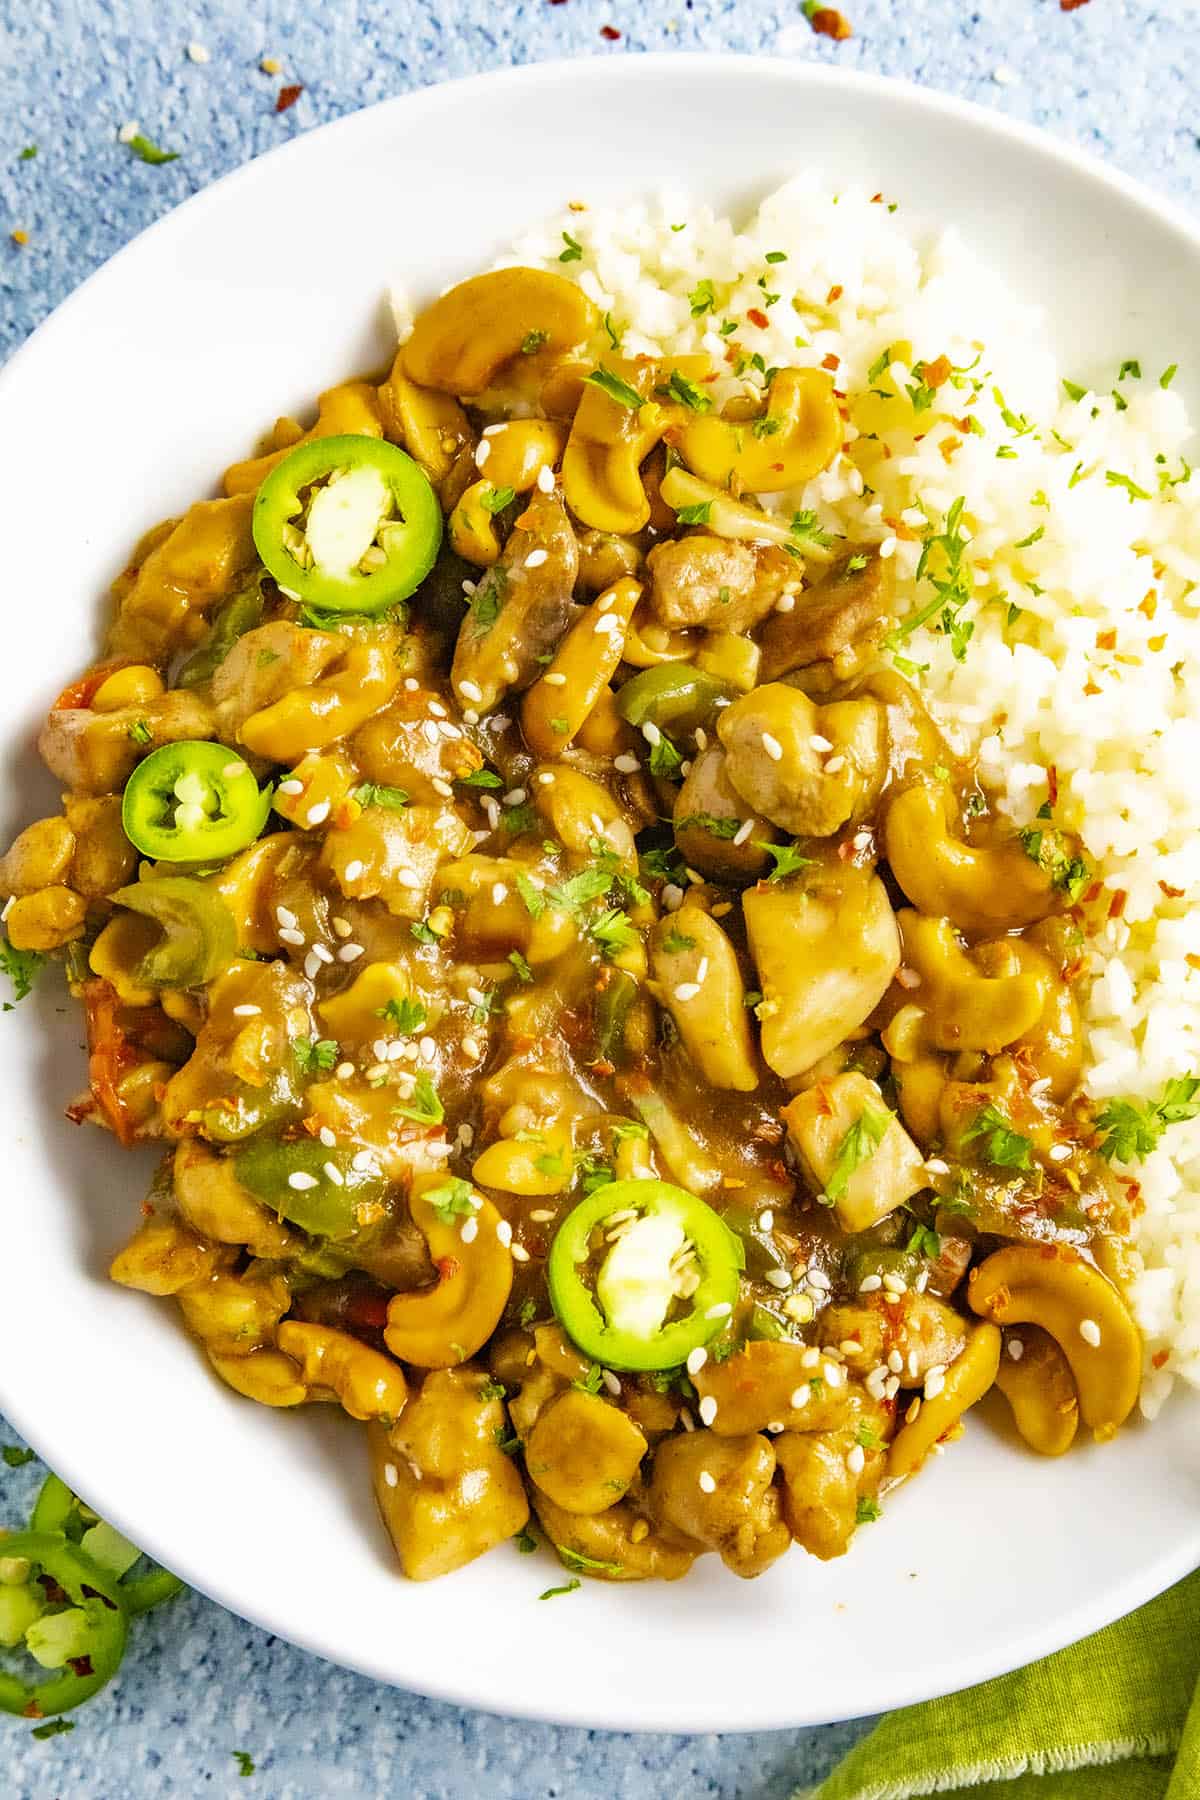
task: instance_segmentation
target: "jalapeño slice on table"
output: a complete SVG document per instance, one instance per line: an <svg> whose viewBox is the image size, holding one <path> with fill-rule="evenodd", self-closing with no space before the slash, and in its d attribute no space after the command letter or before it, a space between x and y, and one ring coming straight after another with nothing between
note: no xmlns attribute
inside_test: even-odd
<svg viewBox="0 0 1200 1800"><path fill-rule="evenodd" d="M144 855L159 861L182 863L224 861L254 841L262 830L270 810L271 789L260 790L252 772L240 754L217 742L182 741L162 746L138 764L125 784L121 821L127 837Z"/></svg>
<svg viewBox="0 0 1200 1800"><path fill-rule="evenodd" d="M118 1579L62 1533L29 1530L6 1535L2 1545L6 1579L0 1585L0 1644L25 1650L49 1673L46 1680L30 1685L15 1674L0 1671L0 1710L36 1719L71 1709L95 1694L113 1676L124 1654L129 1616Z"/></svg>
<svg viewBox="0 0 1200 1800"><path fill-rule="evenodd" d="M578 1205L560 1226L549 1254L547 1276L551 1301L558 1319L579 1350L604 1366L634 1371L673 1368L722 1330L737 1298L743 1255L740 1242L711 1207L682 1189L658 1180L636 1179L607 1183Z"/></svg>
<svg viewBox="0 0 1200 1800"><path fill-rule="evenodd" d="M256 497L252 519L254 542L265 566L290 596L326 611L372 615L411 595L432 567L440 545L443 523L439 500L422 468L402 450L383 440L358 434L315 439L291 451L264 480Z"/></svg>

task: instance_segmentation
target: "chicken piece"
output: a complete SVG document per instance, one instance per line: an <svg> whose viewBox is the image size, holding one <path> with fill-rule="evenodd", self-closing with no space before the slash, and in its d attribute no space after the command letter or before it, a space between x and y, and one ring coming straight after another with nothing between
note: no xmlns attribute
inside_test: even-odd
<svg viewBox="0 0 1200 1800"><path fill-rule="evenodd" d="M341 635L305 629L285 620L277 620L243 634L213 674L212 691L222 739L234 742L244 721L296 689L310 687L346 649L346 641Z"/></svg>
<svg viewBox="0 0 1200 1800"><path fill-rule="evenodd" d="M669 629L699 626L730 633L746 633L772 612L781 594L799 589L800 581L797 563L783 551L771 545L753 546L714 536L696 534L658 544L647 556L647 570L652 582L648 603L655 617Z"/></svg>
<svg viewBox="0 0 1200 1800"><path fill-rule="evenodd" d="M50 712L38 740L39 753L51 772L75 795L109 795L122 788L136 764L153 749L174 741L211 739L216 733L211 707L197 694L182 690L171 690L139 704L107 712L96 712L88 708L57 708Z"/></svg>
<svg viewBox="0 0 1200 1800"><path fill-rule="evenodd" d="M478 713L491 711L507 689L525 690L542 671L542 658L556 647L579 611L572 598L578 570L578 546L561 499L538 491L520 515L498 562L481 577L459 631L452 667L452 685L461 705Z"/></svg>
<svg viewBox="0 0 1200 1800"><path fill-rule="evenodd" d="M449 857L462 856L473 840L470 829L449 806L415 806L398 809L373 805L366 807L352 825L328 831L320 860L321 869L332 875L347 898L361 900L379 897L395 917L419 919L427 909L430 887L439 864Z"/></svg>
<svg viewBox="0 0 1200 1800"><path fill-rule="evenodd" d="M401 690L383 710L361 726L349 742L350 754L367 782L400 787L414 804L436 804L447 796L433 784L459 782L483 765L482 753L464 736L448 738L438 730L428 731L430 692Z"/></svg>
<svg viewBox="0 0 1200 1800"><path fill-rule="evenodd" d="M762 659L759 678L765 682L775 681L792 671L844 656L846 652L876 640L891 609L893 594L893 562L859 548L853 548L822 579L799 595L793 608L768 619L759 637Z"/></svg>
<svg viewBox="0 0 1200 1800"><path fill-rule="evenodd" d="M747 1579L761 1573L789 1547L790 1534L781 1517L779 1493L772 1484L776 1466L775 1450L768 1439L758 1434L719 1438L705 1429L666 1438L655 1452L650 1494L652 1509L660 1523L719 1553L728 1568Z"/></svg>
<svg viewBox="0 0 1200 1800"><path fill-rule="evenodd" d="M542 1529L569 1569L583 1568L589 1577L614 1581L649 1579L676 1580L686 1575L703 1546L670 1527L654 1523L642 1501L624 1500L598 1514L571 1514L556 1504L536 1486L532 1494L533 1507Z"/></svg>
<svg viewBox="0 0 1200 1800"><path fill-rule="evenodd" d="M887 748L883 710L876 701L864 698L817 706L796 688L777 682L758 687L732 703L721 714L716 729L727 754L725 775L745 804L788 832L806 836L829 836L848 823L864 817L879 795L887 770Z"/></svg>
<svg viewBox="0 0 1200 1800"><path fill-rule="evenodd" d="M865 1376L895 1353L902 1359L901 1382L904 1387L920 1387L933 1367L946 1367L957 1358L966 1344L967 1328L963 1316L932 1295L911 1288L897 1297L881 1289L826 1308L820 1317L817 1329L822 1342L828 1345L857 1344L859 1348L844 1351L845 1367L854 1375Z"/></svg>
<svg viewBox="0 0 1200 1800"><path fill-rule="evenodd" d="M805 1173L817 1193L825 1193L841 1228L850 1234L865 1230L898 1208L929 1183L921 1152L888 1107L880 1087L860 1071L847 1070L796 1095L782 1110L790 1140Z"/></svg>
<svg viewBox="0 0 1200 1800"><path fill-rule="evenodd" d="M193 505L181 519L143 539L134 555L143 557L139 567L129 569L113 588L120 608L110 634L109 649L115 653L162 664L173 651L195 641L195 618L203 618L217 600L234 591L243 575L257 562L251 531L252 494L202 502Z"/></svg>
<svg viewBox="0 0 1200 1800"><path fill-rule="evenodd" d="M694 758L675 799L673 821L677 845L688 866L720 880L742 881L758 877L766 870L769 855L763 845L777 841L781 833L747 807L730 783L725 772L726 753L719 744L711 744Z"/></svg>
<svg viewBox="0 0 1200 1800"><path fill-rule="evenodd" d="M774 1439L774 1449L782 1481L782 1514L791 1535L806 1550L824 1561L844 1554L859 1520L860 1501L874 1497L885 1467L884 1449L885 1435L890 1434L890 1414L886 1405L864 1400L860 1414L839 1428L825 1432L784 1433Z"/></svg>

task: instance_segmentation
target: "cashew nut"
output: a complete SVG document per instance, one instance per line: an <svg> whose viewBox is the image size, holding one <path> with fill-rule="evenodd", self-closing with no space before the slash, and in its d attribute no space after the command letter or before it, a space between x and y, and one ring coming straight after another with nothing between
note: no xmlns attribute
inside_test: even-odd
<svg viewBox="0 0 1200 1800"><path fill-rule="evenodd" d="M946 917L967 933L1016 930L1041 919L1053 910L1055 895L1049 874L1015 842L992 846L970 846L954 833L954 798L949 788L922 784L903 789L888 805L884 827L885 851L893 875L908 899L924 914Z"/></svg>
<svg viewBox="0 0 1200 1800"><path fill-rule="evenodd" d="M451 396L412 382L403 371L403 348L397 355L388 377L379 388L378 399L386 436L406 448L436 485L448 476L460 452L474 439L466 414Z"/></svg>
<svg viewBox="0 0 1200 1800"><path fill-rule="evenodd" d="M310 750L318 749L348 734L385 705L399 687L403 673L395 655L395 643L383 641L351 642L331 671L309 687L293 690L244 721L237 737L254 754L282 763L296 763Z"/></svg>
<svg viewBox="0 0 1200 1800"><path fill-rule="evenodd" d="M778 492L809 480L830 465L842 445L843 428L830 376L818 368L784 368L776 370L767 393L766 409L761 418L746 422L709 415L691 418L681 433L679 449L685 463L700 477L715 484L755 493Z"/></svg>
<svg viewBox="0 0 1200 1800"><path fill-rule="evenodd" d="M1057 1342L1038 1326L1024 1324L1005 1332L1005 1352L1001 1357L995 1385L1008 1400L1018 1432L1031 1448L1045 1456L1062 1456L1070 1447L1076 1435L1079 1415L1078 1397L1071 1368ZM1015 1347L1020 1355L1011 1355Z"/></svg>
<svg viewBox="0 0 1200 1800"><path fill-rule="evenodd" d="M223 478L224 493L230 497L252 494L276 465L297 446L321 438L346 434L380 437L383 431L376 389L366 381L350 381L327 390L318 397L318 418L313 426L286 446L228 467Z"/></svg>
<svg viewBox="0 0 1200 1800"><path fill-rule="evenodd" d="M398 1359L429 1369L447 1369L465 1361L487 1342L502 1314L512 1285L512 1259L508 1246L498 1237L501 1215L490 1201L477 1196L480 1203L469 1215L450 1211L447 1201L448 1179L442 1175L425 1173L414 1177L410 1206L413 1223L424 1238L438 1277L433 1287L394 1295L389 1302L384 1338L388 1348ZM462 1231L473 1222L477 1231L465 1238Z"/></svg>
<svg viewBox="0 0 1200 1800"><path fill-rule="evenodd" d="M1081 1417L1100 1442L1112 1436L1136 1403L1140 1383L1141 1343L1139 1331L1115 1284L1069 1246L1014 1244L992 1254L969 1277L968 1298L974 1311L1003 1325L1039 1324L1057 1341L1074 1375Z"/></svg>
<svg viewBox="0 0 1200 1800"><path fill-rule="evenodd" d="M1001 1332L993 1325L982 1323L973 1328L961 1353L946 1370L940 1390L933 1398L923 1398L917 1417L901 1426L888 1451L887 1473L890 1480L901 1480L916 1471L936 1444L956 1425L964 1413L986 1393L996 1378L1001 1350Z"/></svg>
<svg viewBox="0 0 1200 1800"><path fill-rule="evenodd" d="M362 1421L375 1419L390 1426L403 1409L407 1398L407 1385L400 1366L348 1333L319 1324L287 1319L280 1324L276 1336L278 1348L300 1365L302 1378L307 1388L329 1390L350 1417Z"/></svg>
<svg viewBox="0 0 1200 1800"><path fill-rule="evenodd" d="M745 997L745 987L734 948L720 925L698 906L686 906L660 920L651 935L650 950L655 996L669 1009L685 1048L705 1081L714 1087L749 1093L759 1086Z"/></svg>
<svg viewBox="0 0 1200 1800"><path fill-rule="evenodd" d="M522 703L521 722L526 741L535 755L548 758L558 756L573 740L615 672L623 655L626 632L642 590L639 583L624 576L594 602L568 631L542 676L527 690Z"/></svg>
<svg viewBox="0 0 1200 1800"><path fill-rule="evenodd" d="M563 492L573 513L586 525L608 533L629 534L641 531L650 520L651 506L640 466L670 426L678 424L686 409L654 397L673 371L692 381L703 380L712 370L707 356L679 357L666 364L608 356L602 370L641 396L641 406L628 404L592 381L586 384L573 421L562 464Z"/></svg>
<svg viewBox="0 0 1200 1800"><path fill-rule="evenodd" d="M595 308L579 287L557 273L522 267L511 267L469 278L442 295L419 315L399 357L408 376L419 384L461 396L477 395L490 385L500 369L532 341L549 353L562 355L591 337L600 322Z"/></svg>
<svg viewBox="0 0 1200 1800"><path fill-rule="evenodd" d="M928 917L906 908L897 915L904 949L904 962L920 977L919 993L928 1043L942 1050L976 1050L992 1055L1034 1029L1041 1018L1049 996L1050 982L1046 971L1031 969L994 976L984 975L961 946L950 919Z"/></svg>

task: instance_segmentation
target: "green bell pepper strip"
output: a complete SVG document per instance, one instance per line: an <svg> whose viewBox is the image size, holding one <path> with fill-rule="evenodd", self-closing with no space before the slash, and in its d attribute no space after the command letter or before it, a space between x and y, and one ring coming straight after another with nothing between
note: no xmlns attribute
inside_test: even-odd
<svg viewBox="0 0 1200 1800"><path fill-rule="evenodd" d="M442 510L428 477L413 459L389 442L361 434L317 438L294 449L263 481L254 504L251 529L260 558L289 596L326 611L374 615L411 595L434 566L443 530ZM328 560L331 548L336 548L338 561Z"/></svg>
<svg viewBox="0 0 1200 1800"><path fill-rule="evenodd" d="M62 1534L29 1530L7 1536L3 1541L4 1557L27 1559L34 1566L30 1579L43 1574L58 1585L72 1605L86 1615L86 1635L79 1652L72 1660L84 1668L65 1665L62 1672L33 1686L6 1672L0 1672L0 1711L30 1718L41 1718L69 1710L89 1699L111 1679L124 1655L129 1614L117 1581ZM40 1628L56 1615L46 1612L37 1623Z"/></svg>
<svg viewBox="0 0 1200 1800"><path fill-rule="evenodd" d="M208 635L186 659L176 674L173 686L190 689L208 683L240 637L260 624L264 610L264 601L260 581L256 581L220 606Z"/></svg>
<svg viewBox="0 0 1200 1800"><path fill-rule="evenodd" d="M35 1501L30 1520L30 1530L39 1533L59 1533L75 1544L87 1525L81 1515L79 1498L52 1472L47 1477ZM117 1589L129 1617L139 1616L184 1591L185 1584L166 1569L155 1566L142 1575L126 1574L119 1578Z"/></svg>
<svg viewBox="0 0 1200 1800"><path fill-rule="evenodd" d="M606 984L597 998L595 1008L595 1024L597 1044L600 1056L616 1067L622 1067L629 1059L626 1032L630 1014L639 992L639 983L626 971L614 968L609 971Z"/></svg>
<svg viewBox="0 0 1200 1800"><path fill-rule="evenodd" d="M633 1371L661 1370L685 1364L688 1354L721 1332L738 1297L742 1252L740 1242L711 1207L679 1187L650 1178L609 1182L580 1203L565 1219L554 1238L547 1265L548 1292L557 1318L578 1349L602 1366ZM593 1255L592 1238L610 1216L633 1208L642 1217L656 1215L677 1223L694 1250L701 1278L684 1316L665 1322L646 1337L612 1326L580 1271ZM600 1277L612 1247L605 1244Z"/></svg>
<svg viewBox="0 0 1200 1800"><path fill-rule="evenodd" d="M186 988L205 984L231 965L237 954L237 931L231 912L218 894L202 880L181 876L153 876L116 891L111 898L119 904L154 921L162 928L163 936L135 966L133 979L149 987Z"/></svg>
<svg viewBox="0 0 1200 1800"><path fill-rule="evenodd" d="M122 823L126 836L144 856L173 863L220 863L254 842L264 828L271 807L272 789L259 790L255 777L239 753L219 743L187 740L161 746L137 765L126 783L122 804Z"/></svg>
<svg viewBox="0 0 1200 1800"><path fill-rule="evenodd" d="M668 732L689 732L711 723L718 700L731 698L733 691L729 685L689 664L674 662L642 669L618 690L615 701L618 712L630 724L638 728L649 722Z"/></svg>
<svg viewBox="0 0 1200 1800"><path fill-rule="evenodd" d="M348 1152L328 1149L313 1138L280 1139L259 1137L251 1141L235 1158L237 1180L284 1219L313 1236L339 1241L351 1238L360 1230L358 1208L365 1202L378 1202L386 1191L386 1180L377 1172L356 1170ZM338 1171L340 1182L328 1176L330 1165Z"/></svg>

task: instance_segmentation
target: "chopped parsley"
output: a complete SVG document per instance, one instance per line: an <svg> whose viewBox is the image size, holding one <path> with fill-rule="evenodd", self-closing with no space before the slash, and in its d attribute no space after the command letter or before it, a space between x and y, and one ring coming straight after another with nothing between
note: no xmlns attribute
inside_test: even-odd
<svg viewBox="0 0 1200 1800"><path fill-rule="evenodd" d="M1159 379L1159 385L1161 389L1165 390L1169 388L1177 372L1178 365L1173 363L1164 370Z"/></svg>
<svg viewBox="0 0 1200 1800"><path fill-rule="evenodd" d="M537 1540L526 1527L520 1533L516 1534L512 1540L521 1554L533 1554L537 1548Z"/></svg>
<svg viewBox="0 0 1200 1800"><path fill-rule="evenodd" d="M883 1515L877 1500L862 1495L857 1501L856 1512L856 1526L876 1521Z"/></svg>
<svg viewBox="0 0 1200 1800"><path fill-rule="evenodd" d="M589 934L601 947L606 960L610 960L623 951L630 948L639 941L639 934L626 913L620 909L612 908L604 912L589 925Z"/></svg>
<svg viewBox="0 0 1200 1800"><path fill-rule="evenodd" d="M612 1182L615 1178L612 1168L600 1158L590 1153L585 1152L576 1157L575 1167L584 1195L589 1195Z"/></svg>
<svg viewBox="0 0 1200 1800"><path fill-rule="evenodd" d="M614 1144L631 1139L648 1139L649 1133L646 1125L638 1121L629 1120L616 1123L612 1126L611 1133Z"/></svg>
<svg viewBox="0 0 1200 1800"><path fill-rule="evenodd" d="M513 950L509 954L507 959L514 969L521 983L530 983L534 980L532 970L527 960L519 950Z"/></svg>
<svg viewBox="0 0 1200 1800"><path fill-rule="evenodd" d="M7 1466L14 1469L24 1466L33 1459L34 1453L31 1449L23 1448L13 1445L4 1445L0 1450L0 1455Z"/></svg>
<svg viewBox="0 0 1200 1800"><path fill-rule="evenodd" d="M1105 479L1108 486L1124 489L1131 504L1135 499L1148 500L1152 497L1149 492L1140 486L1129 475L1108 468L1105 472Z"/></svg>
<svg viewBox="0 0 1200 1800"><path fill-rule="evenodd" d="M564 230L561 234L565 248L559 254L558 260L562 263L566 263L581 260L583 253L582 245Z"/></svg>
<svg viewBox="0 0 1200 1800"><path fill-rule="evenodd" d="M1010 1121L993 1104L989 1103L980 1109L971 1125L963 1134L963 1144L979 1141L982 1152L987 1161L996 1167L1027 1171L1033 1169L1031 1140L1013 1130Z"/></svg>
<svg viewBox="0 0 1200 1800"><path fill-rule="evenodd" d="M710 523L713 502L709 501L684 506L678 509L676 515L678 523L685 525L701 525Z"/></svg>
<svg viewBox="0 0 1200 1800"><path fill-rule="evenodd" d="M880 1448L882 1444L882 1440L875 1428L865 1421L861 1421L858 1427L856 1435L856 1443L865 1450L874 1450Z"/></svg>
<svg viewBox="0 0 1200 1800"><path fill-rule="evenodd" d="M29 144L20 151L19 156L19 161L29 161L37 157L38 152L38 148L36 144Z"/></svg>
<svg viewBox="0 0 1200 1800"><path fill-rule="evenodd" d="M507 808L502 815L502 823L505 830L512 836L517 836L534 830L538 824L538 816L532 803L527 802Z"/></svg>
<svg viewBox="0 0 1200 1800"><path fill-rule="evenodd" d="M31 993L33 985L46 960L44 953L32 950L20 950L11 945L6 937L0 936L0 971L7 975L12 985L13 1002L3 1002L3 1011L12 1010L12 1003L21 1001Z"/></svg>
<svg viewBox="0 0 1200 1800"><path fill-rule="evenodd" d="M1128 359L1121 363L1118 376L1119 381L1129 378L1141 380L1142 374L1140 363L1137 359Z"/></svg>
<svg viewBox="0 0 1200 1800"><path fill-rule="evenodd" d="M611 312L605 312L602 322L611 347L615 350L620 348L620 335L613 323Z"/></svg>
<svg viewBox="0 0 1200 1800"><path fill-rule="evenodd" d="M774 866L766 878L770 882L776 882L786 878L811 865L812 859L800 853L794 844L775 845L764 841L755 840L755 847L766 851L774 860Z"/></svg>
<svg viewBox="0 0 1200 1800"><path fill-rule="evenodd" d="M489 485L488 492L480 496L480 504L489 515L495 516L515 500L515 490L510 486L497 489Z"/></svg>
<svg viewBox="0 0 1200 1800"><path fill-rule="evenodd" d="M651 749L649 769L653 775L664 778L671 778L680 770L683 760L682 754L665 734L661 734Z"/></svg>
<svg viewBox="0 0 1200 1800"><path fill-rule="evenodd" d="M423 1197L433 1208L439 1220L446 1225L452 1224L455 1218L473 1215L478 1209L474 1194L470 1184L462 1178L449 1176L437 1185L425 1190ZM504 1387L499 1386L499 1395L503 1397ZM482 1397L494 1397L486 1394Z"/></svg>
<svg viewBox="0 0 1200 1800"><path fill-rule="evenodd" d="M256 1765L250 1754L244 1751L239 1750L231 1753L239 1766L238 1771L239 1777L248 1778L256 1772Z"/></svg>
<svg viewBox="0 0 1200 1800"><path fill-rule="evenodd" d="M783 421L779 418L769 414L765 414L753 420L752 427L752 434L756 439L760 439L777 434L782 429Z"/></svg>
<svg viewBox="0 0 1200 1800"><path fill-rule="evenodd" d="M1058 832L1027 828L1019 832L1019 839L1026 854L1050 875L1053 886L1065 894L1071 902L1077 901L1087 886L1091 876L1090 867L1082 857L1068 855Z"/></svg>
<svg viewBox="0 0 1200 1800"><path fill-rule="evenodd" d="M940 1255L941 1243L939 1233L918 1222L914 1227L906 1247L908 1253L935 1259Z"/></svg>
<svg viewBox="0 0 1200 1800"><path fill-rule="evenodd" d="M688 296L692 317L699 317L715 309L715 295L712 280L705 278L700 280Z"/></svg>
<svg viewBox="0 0 1200 1800"><path fill-rule="evenodd" d="M818 528L815 510L801 510L794 513L789 528L790 535L802 543L806 542L822 547L827 547L835 541L833 535Z"/></svg>
<svg viewBox="0 0 1200 1800"><path fill-rule="evenodd" d="M701 413L709 411L713 405L712 398L677 369L672 371L666 386L666 394L689 409Z"/></svg>
<svg viewBox="0 0 1200 1800"><path fill-rule="evenodd" d="M376 1009L376 1016L392 1024L400 1034L409 1035L419 1030L426 1023L427 1011L423 1004L406 996L401 998L392 998L382 1007Z"/></svg>
<svg viewBox="0 0 1200 1800"><path fill-rule="evenodd" d="M880 355L867 371L868 381L873 384L879 380L887 371L892 360L892 350L889 345Z"/></svg>
<svg viewBox="0 0 1200 1800"><path fill-rule="evenodd" d="M615 402L631 410L639 410L645 403L644 397L634 387L612 371L599 367L592 370L586 378L586 382L595 386Z"/></svg>
<svg viewBox="0 0 1200 1800"><path fill-rule="evenodd" d="M1167 1126L1200 1116L1200 1077L1188 1075L1171 1079L1166 1084L1158 1100L1141 1103L1120 1099L1110 1100L1096 1119L1097 1129L1104 1134L1099 1145L1100 1154L1107 1160L1128 1163L1143 1158L1155 1149L1162 1132Z"/></svg>
<svg viewBox="0 0 1200 1800"><path fill-rule="evenodd" d="M465 776L457 778L458 785L481 789L501 789L504 784L501 778L492 770L482 767Z"/></svg>
<svg viewBox="0 0 1200 1800"><path fill-rule="evenodd" d="M130 741L141 748L152 742L152 733L148 722L143 718L139 718L129 726L127 734Z"/></svg>
<svg viewBox="0 0 1200 1800"><path fill-rule="evenodd" d="M603 1385L601 1365L592 1361L584 1377L572 1380L572 1387L591 1395L598 1395Z"/></svg>
<svg viewBox="0 0 1200 1800"><path fill-rule="evenodd" d="M507 579L506 572L497 565L488 572L488 576L481 581L470 601L470 610L474 636L483 636L493 627L499 615Z"/></svg>
<svg viewBox="0 0 1200 1800"><path fill-rule="evenodd" d="M526 334L521 343L521 353L527 355L535 354L548 340L549 334L546 330L538 328L530 331Z"/></svg>
<svg viewBox="0 0 1200 1800"><path fill-rule="evenodd" d="M410 932L413 938L419 943L436 946L440 945L440 939L430 926L427 920L419 920L410 923Z"/></svg>
<svg viewBox="0 0 1200 1800"><path fill-rule="evenodd" d="M371 783L363 783L353 790L353 797L364 809L373 806L391 810L399 810L408 804L408 792L398 787Z"/></svg>
<svg viewBox="0 0 1200 1800"><path fill-rule="evenodd" d="M960 528L966 497L960 496L949 506L941 533L930 530L924 539L916 573L916 583L927 580L934 590L933 598L907 617L884 638L884 645L895 655L918 628L937 618L937 629L949 637L953 656L960 662L965 659L968 644L974 630L973 622L963 617L963 611L972 596L971 574L964 562L964 553L968 540Z"/></svg>
<svg viewBox="0 0 1200 1800"><path fill-rule="evenodd" d="M533 1297L528 1297L522 1302L518 1315L519 1325L527 1328L533 1321L537 1313L537 1305Z"/></svg>
<svg viewBox="0 0 1200 1800"><path fill-rule="evenodd" d="M603 868L592 867L584 869L548 890L548 898L558 909L573 913L607 893L612 881L611 871Z"/></svg>
<svg viewBox="0 0 1200 1800"><path fill-rule="evenodd" d="M1085 398L1087 389L1080 385L1064 378L1062 384L1065 391L1072 401L1079 402Z"/></svg>
<svg viewBox="0 0 1200 1800"><path fill-rule="evenodd" d="M580 1589L582 1585L581 1581L576 1577L566 1583L546 1589L538 1596L539 1600L546 1600L550 1598L571 1593Z"/></svg>
<svg viewBox="0 0 1200 1800"><path fill-rule="evenodd" d="M845 1195L851 1178L858 1168L873 1156L892 1122L891 1113L867 1105L859 1118L849 1128L839 1144L832 1171L825 1185L823 1199L830 1205Z"/></svg>
<svg viewBox="0 0 1200 1800"><path fill-rule="evenodd" d="M1013 548L1022 549L1032 546L1045 536L1045 525L1039 525L1036 529L1023 539L1016 542Z"/></svg>
<svg viewBox="0 0 1200 1800"><path fill-rule="evenodd" d="M568 718L564 716L558 716L550 719L550 726L552 731L557 735L565 736L569 733L570 727Z"/></svg>
<svg viewBox="0 0 1200 1800"><path fill-rule="evenodd" d="M338 1059L339 1045L335 1040L316 1040L306 1037L298 1037L292 1040L293 1053L300 1073L309 1074L332 1071Z"/></svg>
<svg viewBox="0 0 1200 1800"><path fill-rule="evenodd" d="M680 932L673 926L669 933L662 941L661 948L665 954L677 954L696 948L696 940Z"/></svg>
<svg viewBox="0 0 1200 1800"><path fill-rule="evenodd" d="M598 1573L619 1575L624 1572L623 1566L615 1562L599 1560L575 1551L559 1544L555 1544L555 1549L568 1569L591 1573Z"/></svg>
<svg viewBox="0 0 1200 1800"><path fill-rule="evenodd" d="M168 163L178 159L179 153L165 150L139 132L128 140L128 147L137 159L149 165L156 166Z"/></svg>
<svg viewBox="0 0 1200 1800"><path fill-rule="evenodd" d="M523 872L518 872L515 877L515 884L528 914L534 920L539 919L546 910L547 900L545 895Z"/></svg>
<svg viewBox="0 0 1200 1800"><path fill-rule="evenodd" d="M430 1075L423 1071L416 1076L413 1090L407 1101L396 1106L393 1110L401 1116L422 1124L436 1124L444 1120L444 1109Z"/></svg>
<svg viewBox="0 0 1200 1800"><path fill-rule="evenodd" d="M75 1729L75 1722L62 1717L57 1717L33 1729L31 1736L35 1739L43 1741L71 1732Z"/></svg>
<svg viewBox="0 0 1200 1800"><path fill-rule="evenodd" d="M691 828L701 829L709 835L719 839L733 839L744 822L736 817L726 818L702 812L688 815L676 822L675 830L679 831Z"/></svg>

